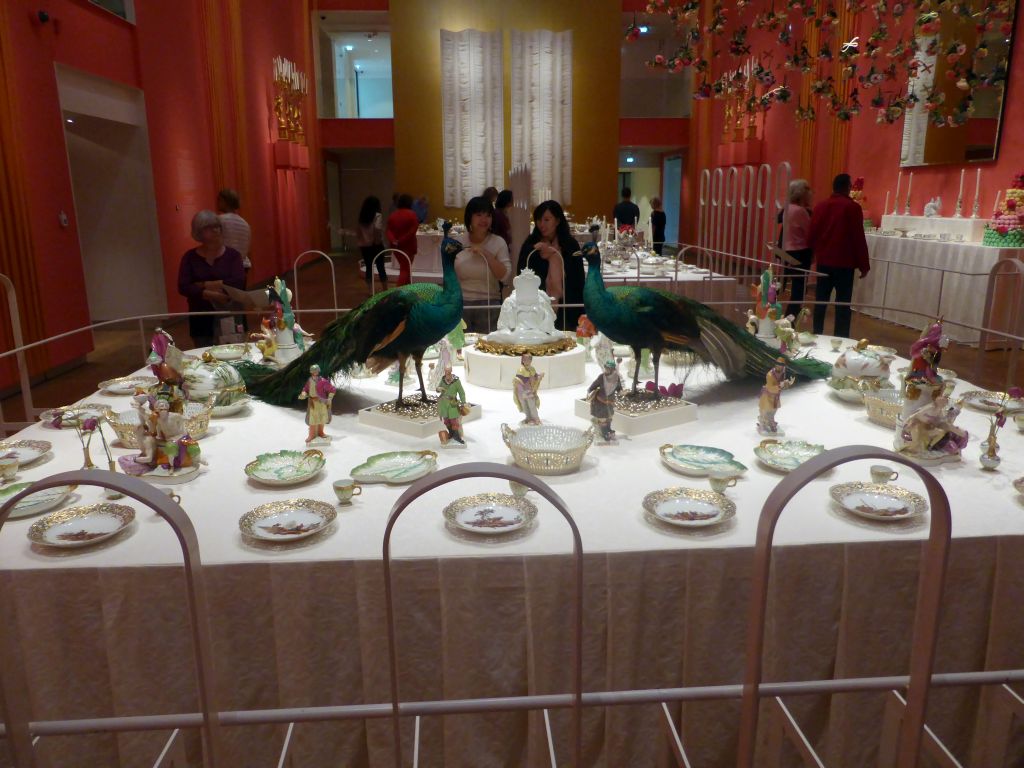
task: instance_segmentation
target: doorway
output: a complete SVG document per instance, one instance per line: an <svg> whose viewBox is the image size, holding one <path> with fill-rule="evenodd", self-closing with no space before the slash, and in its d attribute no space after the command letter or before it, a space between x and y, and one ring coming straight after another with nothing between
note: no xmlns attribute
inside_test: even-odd
<svg viewBox="0 0 1024 768"><path fill-rule="evenodd" d="M82 257L90 316L94 322L128 316L166 313L167 305L150 155L142 91L65 67L57 66L57 78L75 209L75 219Z"/></svg>
<svg viewBox="0 0 1024 768"><path fill-rule="evenodd" d="M663 177L662 196L663 208L666 215L666 228L665 237L667 243L678 243L679 239L680 223L682 172L682 156L674 156L665 158L663 165Z"/></svg>

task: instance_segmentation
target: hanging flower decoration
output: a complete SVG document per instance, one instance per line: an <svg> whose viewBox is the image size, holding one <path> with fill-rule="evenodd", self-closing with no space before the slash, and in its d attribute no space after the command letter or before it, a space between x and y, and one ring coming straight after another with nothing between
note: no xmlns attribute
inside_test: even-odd
<svg viewBox="0 0 1024 768"><path fill-rule="evenodd" d="M839 94L853 86L872 95L867 99L879 124L895 124L916 102L924 100L932 126L962 126L973 112L976 90L1006 87L1007 67L1004 47L994 48L992 36L1013 34L1016 0L983 0L976 4L955 0L773 0L767 2L707 0L646 0L646 13L667 16L681 40L676 53L661 52L648 61L649 66L677 74L690 67L701 76L693 90L694 99L728 98L734 114L763 112L789 98L791 88L778 86L783 70L806 74L814 96L825 100L825 106L841 120L851 119L862 111L859 102ZM957 97L941 98L935 86L918 98L913 92L915 78L932 67L915 56L919 51L938 60L944 89ZM770 55L751 53L750 29L771 32L783 49L772 64ZM845 9L844 17L854 17L854 28L864 29L864 37L838 38L839 9ZM636 18L624 29L627 42L639 39L639 23ZM905 15L912 14L913 32L891 40L891 30L906 29ZM798 120L814 120L811 104L797 106ZM976 35L956 36L953 31L974 28ZM806 32L817 29L818 38L811 47ZM710 11L702 23L699 19L710 2ZM841 90L834 80L851 82ZM834 71L829 65L836 61L841 65ZM863 14L868 24L855 18Z"/></svg>
<svg viewBox="0 0 1024 768"><path fill-rule="evenodd" d="M805 107L798 104L795 115L797 121L806 122L813 122L816 116L814 106L809 104Z"/></svg>

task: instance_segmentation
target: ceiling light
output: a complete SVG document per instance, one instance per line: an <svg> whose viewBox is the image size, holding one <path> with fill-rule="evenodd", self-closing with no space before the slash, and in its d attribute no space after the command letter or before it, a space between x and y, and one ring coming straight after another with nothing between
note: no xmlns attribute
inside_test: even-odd
<svg viewBox="0 0 1024 768"><path fill-rule="evenodd" d="M346 51L352 51L354 50L354 46L349 44L350 45L345 45L344 47Z"/></svg>
<svg viewBox="0 0 1024 768"><path fill-rule="evenodd" d="M74 120L71 118L66 118L66 122L69 123L74 123Z"/></svg>
<svg viewBox="0 0 1024 768"><path fill-rule="evenodd" d="M639 28L639 32L642 34L646 34L649 30L649 27L645 25L641 25Z"/></svg>
<svg viewBox="0 0 1024 768"><path fill-rule="evenodd" d="M625 159L626 163L630 163L628 164L634 163L635 159L633 156L627 156Z"/></svg>

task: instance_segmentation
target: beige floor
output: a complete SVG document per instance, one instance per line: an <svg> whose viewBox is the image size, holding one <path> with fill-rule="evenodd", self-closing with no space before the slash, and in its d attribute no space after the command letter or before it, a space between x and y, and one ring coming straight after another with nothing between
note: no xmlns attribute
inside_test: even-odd
<svg viewBox="0 0 1024 768"><path fill-rule="evenodd" d="M137 325L94 331L94 349L80 365L33 385L33 405L38 408L53 407L76 401L93 393L98 382L135 370L142 365L148 352ZM1006 385L1009 354L1001 351L986 352L980 358L975 348L954 345L944 356L942 364L957 371L961 376L987 388L1001 389ZM904 354L918 334L915 330L890 324L854 312L852 330L854 338L869 338L873 343L896 347ZM327 309L333 305L329 270L322 261L300 269L299 298L302 307ZM369 295L355 254L341 254L334 257L338 292L338 302L341 307L355 306ZM4 417L12 421L24 418L22 399L18 393L0 401ZM334 316L334 312L322 314L309 314L299 317L303 327L317 334ZM169 323L166 328L184 348L191 346L185 322ZM154 326L147 326L145 333L146 344ZM831 311L826 322L826 331L832 326ZM288 274L287 281L294 288L294 280Z"/></svg>

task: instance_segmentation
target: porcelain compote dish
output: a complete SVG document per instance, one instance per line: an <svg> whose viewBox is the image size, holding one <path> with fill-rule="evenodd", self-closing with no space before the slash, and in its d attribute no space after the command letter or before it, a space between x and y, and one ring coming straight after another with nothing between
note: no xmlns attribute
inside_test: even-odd
<svg viewBox="0 0 1024 768"><path fill-rule="evenodd" d="M437 453L430 450L420 451L400 451L377 454L369 457L363 463L352 469L350 474L352 479L360 483L377 483L400 484L409 483L432 472L437 469Z"/></svg>
<svg viewBox="0 0 1024 768"><path fill-rule="evenodd" d="M256 459L247 464L244 470L249 478L265 485L278 486L290 486L305 482L319 474L326 462L322 452L314 449L304 451L284 450L273 453L260 454Z"/></svg>

